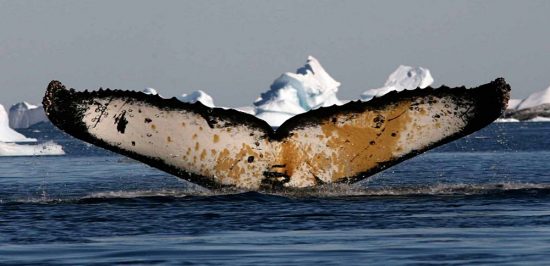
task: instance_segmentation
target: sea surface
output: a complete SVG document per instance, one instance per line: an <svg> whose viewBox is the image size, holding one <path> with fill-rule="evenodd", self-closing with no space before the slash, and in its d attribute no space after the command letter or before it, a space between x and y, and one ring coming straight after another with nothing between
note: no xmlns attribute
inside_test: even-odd
<svg viewBox="0 0 550 266"><path fill-rule="evenodd" d="M270 193L239 191L209 191L137 162L94 147L68 137L44 123L22 132L30 137L36 137L43 141L53 139L65 148L67 155L46 157L0 157L0 264L105 265L119 264L170 265L437 265L445 264L550 265L550 123L497 123L469 136L418 156L382 172L359 184L331 186L305 190Z"/></svg>

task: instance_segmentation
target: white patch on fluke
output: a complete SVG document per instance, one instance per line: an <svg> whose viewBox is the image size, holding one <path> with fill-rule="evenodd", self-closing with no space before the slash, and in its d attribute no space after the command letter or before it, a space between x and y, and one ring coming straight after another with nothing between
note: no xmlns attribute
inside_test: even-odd
<svg viewBox="0 0 550 266"><path fill-rule="evenodd" d="M162 110L156 107L143 103L128 104L125 100L118 99L110 101L104 99L95 101L100 105L80 106L87 109L83 121L86 125L91 135L115 147L149 157L159 159L176 168L183 169L193 174L212 177L221 184L252 188L260 187L261 177L256 174L261 173L267 168L265 161L259 160L259 154L265 157L272 156L265 150L270 151L269 143L261 139L263 133L244 126L231 126L225 127L222 120L212 129L203 117L197 114L180 110ZM254 156L255 161L251 163L247 162L250 156ZM119 122L125 124L118 129Z"/></svg>

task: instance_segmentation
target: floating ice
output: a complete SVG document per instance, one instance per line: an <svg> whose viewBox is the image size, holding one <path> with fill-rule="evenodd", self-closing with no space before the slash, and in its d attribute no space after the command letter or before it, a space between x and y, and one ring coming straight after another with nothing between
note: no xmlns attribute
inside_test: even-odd
<svg viewBox="0 0 550 266"><path fill-rule="evenodd" d="M410 90L418 88L425 88L431 85L434 81L429 70L425 68L421 67L415 67L400 65L388 78L385 83L383 87L375 89L370 89L366 91L361 94L361 99L364 101L370 100L374 97L378 97L383 95L391 91L395 91Z"/></svg>
<svg viewBox="0 0 550 266"><path fill-rule="evenodd" d="M194 103L198 101L199 101L206 106L211 107L211 108L215 107L212 97L203 91L202 90L198 90L192 92L188 94L183 94L180 96L175 97L182 102ZM158 95L162 98L162 94L161 96L156 89L152 88L147 88L143 90L140 92L150 95Z"/></svg>
<svg viewBox="0 0 550 266"><path fill-rule="evenodd" d="M198 90L192 92L188 94L182 94L181 96L177 97L177 99L183 102L185 102L194 103L198 101L207 106L212 108L215 107L212 97L203 91L202 90Z"/></svg>
<svg viewBox="0 0 550 266"><path fill-rule="evenodd" d="M53 142L48 142L40 144L30 144L32 145L11 143L0 142L0 156L35 156L58 155L64 155L65 153L60 145Z"/></svg>
<svg viewBox="0 0 550 266"><path fill-rule="evenodd" d="M527 122L550 122L550 117L545 117L537 116L537 117L527 120Z"/></svg>
<svg viewBox="0 0 550 266"><path fill-rule="evenodd" d="M255 107L253 106L243 106L239 107L231 108L245 113L247 113L253 115L257 114L256 113Z"/></svg>
<svg viewBox="0 0 550 266"><path fill-rule="evenodd" d="M500 118L494 121L497 123L501 123L514 122L519 122L519 120L514 118Z"/></svg>
<svg viewBox="0 0 550 266"><path fill-rule="evenodd" d="M287 72L283 74L273 82L268 91L263 93L254 103L256 116L264 120L272 126L279 126L286 120L298 114L303 113L316 108L343 104L335 97L340 83L331 77L314 57L309 56L306 65L300 68L294 73Z"/></svg>
<svg viewBox="0 0 550 266"><path fill-rule="evenodd" d="M142 93L150 95L158 95L158 91L157 93L156 89L152 88L146 88L142 90Z"/></svg>
<svg viewBox="0 0 550 266"><path fill-rule="evenodd" d="M550 87L547 88L547 89L533 93L528 97L520 102L515 109L519 110L524 109L535 107L544 104L550 104ZM509 109L511 109L510 106Z"/></svg>
<svg viewBox="0 0 550 266"><path fill-rule="evenodd" d="M507 110L508 109L515 110L523 100L521 99L510 99L508 102Z"/></svg>
<svg viewBox="0 0 550 266"><path fill-rule="evenodd" d="M27 128L31 126L40 122L48 121L42 106L37 106L30 104L26 102L21 102L11 106L9 110L9 127L16 129L23 128Z"/></svg>
<svg viewBox="0 0 550 266"><path fill-rule="evenodd" d="M36 141L36 139L28 138L9 127L9 120L8 115L3 105L0 105L0 142L32 142Z"/></svg>

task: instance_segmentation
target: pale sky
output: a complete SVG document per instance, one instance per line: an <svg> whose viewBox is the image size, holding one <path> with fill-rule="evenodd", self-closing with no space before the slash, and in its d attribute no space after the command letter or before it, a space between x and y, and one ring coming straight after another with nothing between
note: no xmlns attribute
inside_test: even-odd
<svg viewBox="0 0 550 266"><path fill-rule="evenodd" d="M382 86L388 75L400 64L430 68L435 80L434 85L473 86L485 83L502 76L512 85L512 97L520 98L550 86L550 1L284 1L0 1L0 104L9 105L22 100L39 103L48 82L54 78L75 89L95 89L99 87L140 90L146 87L154 87L167 97L201 89L213 96L216 105L231 106L250 105L282 72L293 71L304 64L308 55L314 55L332 76L342 83L338 96L342 99L356 99L364 90Z"/></svg>

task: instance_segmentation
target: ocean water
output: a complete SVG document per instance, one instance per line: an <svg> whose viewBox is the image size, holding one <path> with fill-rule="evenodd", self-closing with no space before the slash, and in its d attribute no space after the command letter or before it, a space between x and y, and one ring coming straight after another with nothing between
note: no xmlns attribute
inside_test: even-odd
<svg viewBox="0 0 550 266"><path fill-rule="evenodd" d="M492 125L472 135L428 152L382 172L359 184L331 186L305 190L270 193L238 191L209 191L132 160L101 150L65 136L45 125L26 130L23 134L43 140L52 139L66 147L67 155L50 157L0 157L0 264L109 265L115 264L206 265L366 265L494 264L503 265L550 265L550 123L501 123Z"/></svg>

